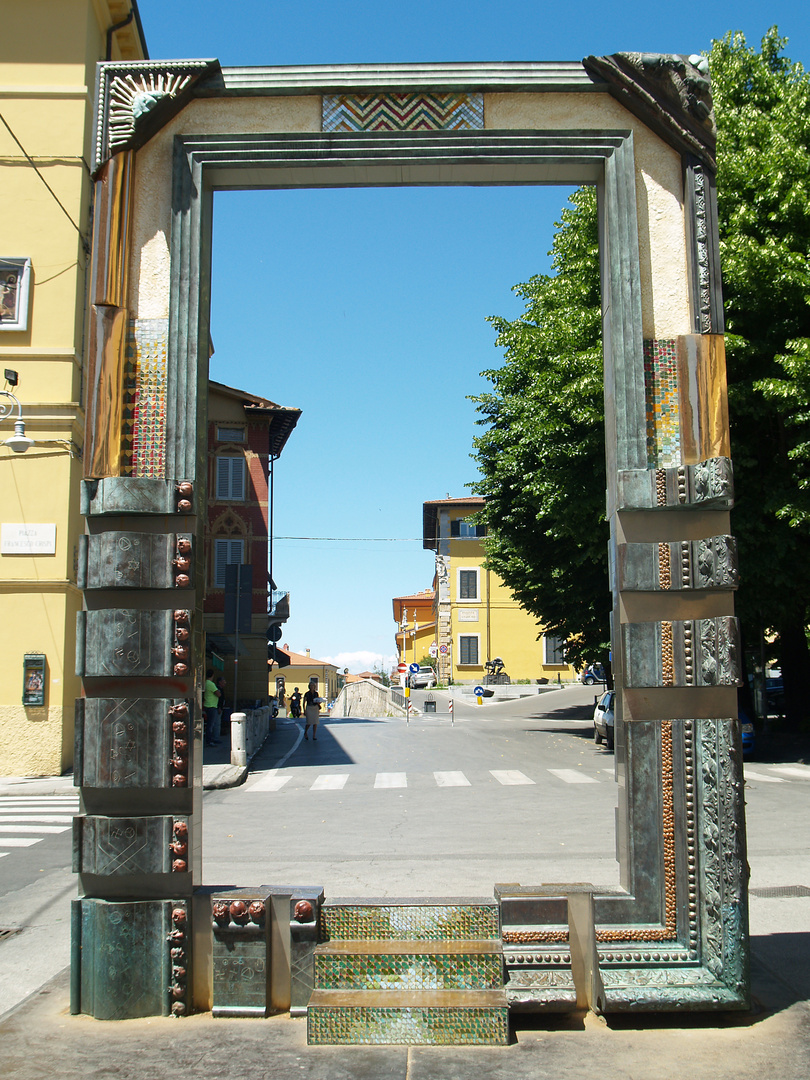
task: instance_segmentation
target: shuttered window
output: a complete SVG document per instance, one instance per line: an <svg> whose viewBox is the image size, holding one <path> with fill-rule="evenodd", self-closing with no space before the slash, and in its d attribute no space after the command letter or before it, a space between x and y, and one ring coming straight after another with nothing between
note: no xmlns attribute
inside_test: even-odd
<svg viewBox="0 0 810 1080"><path fill-rule="evenodd" d="M458 598L461 600L478 600L478 571L475 569L460 569L458 572Z"/></svg>
<svg viewBox="0 0 810 1080"><path fill-rule="evenodd" d="M245 541L241 539L222 538L214 540L214 588L225 588L226 565L240 565L244 563Z"/></svg>
<svg viewBox="0 0 810 1080"><path fill-rule="evenodd" d="M245 459L240 456L223 456L216 458L216 498L231 501L245 501Z"/></svg>
<svg viewBox="0 0 810 1080"><path fill-rule="evenodd" d="M478 656L478 648L479 640L478 635L461 635L459 638L459 665L476 665L479 663Z"/></svg>
<svg viewBox="0 0 810 1080"><path fill-rule="evenodd" d="M564 656L565 639L547 634L544 638L544 663L548 665L564 665L566 662Z"/></svg>

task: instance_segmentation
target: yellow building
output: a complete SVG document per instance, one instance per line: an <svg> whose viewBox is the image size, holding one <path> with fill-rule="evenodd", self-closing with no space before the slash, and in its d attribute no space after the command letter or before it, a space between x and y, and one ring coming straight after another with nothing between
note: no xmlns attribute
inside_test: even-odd
<svg viewBox="0 0 810 1080"><path fill-rule="evenodd" d="M78 536L83 531L79 498L84 420L83 356L86 322L92 188L88 169L97 60L143 60L147 53L136 5L129 0L31 0L3 5L0 60L0 372L14 372L3 385L19 399L26 433L36 444L22 454L0 445L0 651L5 665L0 700L0 775L59 774L72 765L74 700L82 692L74 670L76 613L82 607L76 572ZM16 410L10 397L0 397L13 411L0 424L0 442L12 435Z"/></svg>
<svg viewBox="0 0 810 1080"><path fill-rule="evenodd" d="M433 588L414 594L405 595L393 598L393 616L398 628L395 637L397 656L399 663L417 663L429 656L431 648L437 644Z"/></svg>
<svg viewBox="0 0 810 1080"><path fill-rule="evenodd" d="M477 526L469 520L485 504L482 497L469 497L431 501L423 503L423 546L436 554L434 615L437 629L439 681L478 682L486 677L486 661L501 657L511 681L547 679L551 681L574 679L574 670L561 659L561 640L543 634L537 620L520 606L496 574L484 567L483 526Z"/></svg>
<svg viewBox="0 0 810 1080"><path fill-rule="evenodd" d="M292 651L285 645L277 651L289 659L289 663L280 668L274 666L271 672L271 693L277 693L277 677L283 677L285 681L285 691L287 698L297 686L302 695L306 692L312 679L317 680L319 694L331 703L337 695L339 688L339 677L338 668L329 662L312 658L307 650L306 654L300 654Z"/></svg>

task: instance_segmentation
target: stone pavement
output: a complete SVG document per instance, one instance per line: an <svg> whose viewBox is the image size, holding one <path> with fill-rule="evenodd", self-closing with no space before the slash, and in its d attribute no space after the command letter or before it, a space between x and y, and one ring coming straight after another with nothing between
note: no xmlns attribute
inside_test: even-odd
<svg viewBox="0 0 810 1080"><path fill-rule="evenodd" d="M110 1023L68 1014L68 972L62 973L0 1024L0 1075L5 1080L85 1080L88 1075L97 1079L206 1080L232 1075L257 1080L294 1077L298 1080L363 1080L451 1080L484 1077L488 1080L580 1080L756 1080L771 1074L778 1080L806 1080L810 1073L810 1004L799 995L808 995L807 935L803 935L804 959L794 954L792 969L789 954L767 938L754 941L755 1007L750 1014L634 1016L515 1017L512 1044L506 1047L307 1047L305 1022L282 1015L263 1020L214 1019L207 1013L182 1019L158 1018ZM792 983L792 970L803 980L801 988Z"/></svg>

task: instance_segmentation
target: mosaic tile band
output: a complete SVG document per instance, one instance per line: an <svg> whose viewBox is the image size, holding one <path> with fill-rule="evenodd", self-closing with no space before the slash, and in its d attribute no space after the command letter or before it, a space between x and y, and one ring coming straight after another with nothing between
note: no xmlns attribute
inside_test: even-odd
<svg viewBox="0 0 810 1080"><path fill-rule="evenodd" d="M309 1007L307 1019L309 1045L352 1044L467 1045L477 1044L506 1045L509 1036L508 1008L463 1008L346 1006L329 1008Z"/></svg>
<svg viewBox="0 0 810 1080"><path fill-rule="evenodd" d="M402 953L382 956L364 954L341 956L317 955L315 963L316 986L325 989L412 990L443 989L499 989L502 984L502 964L500 954L458 955L417 955Z"/></svg>
<svg viewBox="0 0 810 1080"><path fill-rule="evenodd" d="M322 124L324 132L399 131L434 130L438 131L484 129L483 95L474 93L404 93L379 95L343 95L323 96Z"/></svg>
<svg viewBox="0 0 810 1080"><path fill-rule="evenodd" d="M677 365L677 348L675 339L658 340L646 339L643 343L646 414L647 462L650 469L677 467L681 464L679 383Z"/></svg>
<svg viewBox="0 0 810 1080"><path fill-rule="evenodd" d="M164 478L166 466L166 400L168 319L131 320L128 329L125 356L122 431L122 475L134 477Z"/></svg>
<svg viewBox="0 0 810 1080"><path fill-rule="evenodd" d="M344 905L332 907L325 905L321 910L321 940L359 940L436 941L497 939L500 932L497 907L493 905L381 906L352 906Z"/></svg>

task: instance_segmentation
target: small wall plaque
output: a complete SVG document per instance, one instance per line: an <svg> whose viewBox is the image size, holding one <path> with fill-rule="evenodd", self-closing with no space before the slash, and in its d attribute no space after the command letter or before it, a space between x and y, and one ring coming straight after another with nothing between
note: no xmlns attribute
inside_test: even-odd
<svg viewBox="0 0 810 1080"><path fill-rule="evenodd" d="M26 554L30 555L43 554L55 554L56 548L56 525L49 523L3 523L0 527L0 554Z"/></svg>

